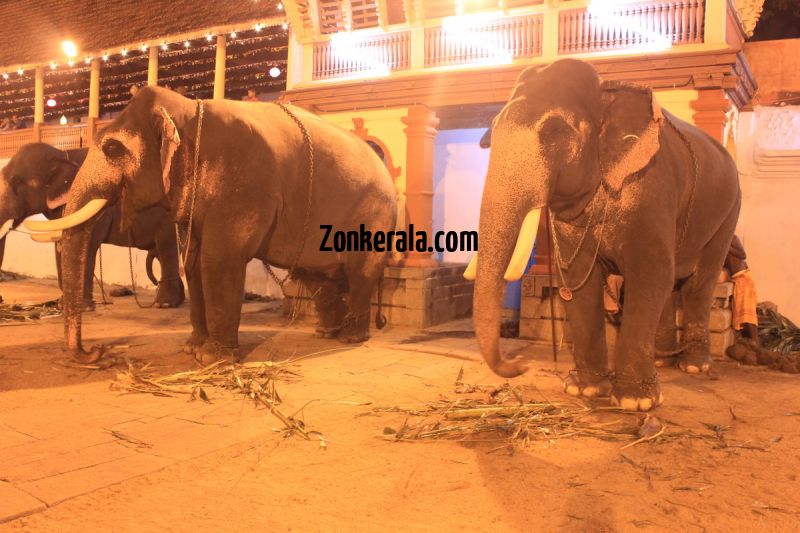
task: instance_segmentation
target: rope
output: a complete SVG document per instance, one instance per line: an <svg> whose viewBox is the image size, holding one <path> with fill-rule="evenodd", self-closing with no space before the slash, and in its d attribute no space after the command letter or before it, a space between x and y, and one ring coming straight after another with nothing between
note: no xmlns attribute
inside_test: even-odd
<svg viewBox="0 0 800 533"><path fill-rule="evenodd" d="M98 282L101 290L102 304L107 305L111 303L111 302L107 300L106 295L104 288L103 264L102 249L102 244L98 247L99 263L99 274L100 274Z"/></svg>

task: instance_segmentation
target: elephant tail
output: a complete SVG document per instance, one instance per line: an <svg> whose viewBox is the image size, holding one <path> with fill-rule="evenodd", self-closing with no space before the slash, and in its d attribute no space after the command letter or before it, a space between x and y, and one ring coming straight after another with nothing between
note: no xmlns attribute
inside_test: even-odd
<svg viewBox="0 0 800 533"><path fill-rule="evenodd" d="M377 285L378 289L377 302L377 310L375 320L375 324L377 329L382 329L386 326L387 322L386 317L382 313L383 287L383 283L384 277L382 274Z"/></svg>
<svg viewBox="0 0 800 533"><path fill-rule="evenodd" d="M149 279L154 285L158 285L159 281L155 276L153 272L153 261L158 258L157 253L155 249L150 249L147 254L146 261L146 272Z"/></svg>

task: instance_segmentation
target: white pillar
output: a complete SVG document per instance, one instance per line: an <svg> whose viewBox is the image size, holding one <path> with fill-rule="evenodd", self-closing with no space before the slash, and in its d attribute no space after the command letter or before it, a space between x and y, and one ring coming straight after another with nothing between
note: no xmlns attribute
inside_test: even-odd
<svg viewBox="0 0 800 533"><path fill-rule="evenodd" d="M224 99L225 93L225 79L226 57L226 40L225 35L221 34L217 36L216 60L215 68L213 100Z"/></svg>
<svg viewBox="0 0 800 533"><path fill-rule="evenodd" d="M89 119L95 119L99 118L100 98L100 68L101 62L99 58L95 58L91 60L90 71L89 105Z"/></svg>
<svg viewBox="0 0 800 533"><path fill-rule="evenodd" d="M149 49L148 71L148 75L147 86L156 86L158 83L158 46L151 46Z"/></svg>

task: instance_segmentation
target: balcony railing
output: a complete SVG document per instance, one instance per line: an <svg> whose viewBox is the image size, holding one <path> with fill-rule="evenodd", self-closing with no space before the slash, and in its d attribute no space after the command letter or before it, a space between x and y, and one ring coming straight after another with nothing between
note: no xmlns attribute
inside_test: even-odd
<svg viewBox="0 0 800 533"><path fill-rule="evenodd" d="M637 2L622 2L610 1L594 4L588 1L565 2L561 8L547 8L537 4L529 8L535 12L497 18L496 14L487 14L483 19L473 14L463 18L447 18L435 21L423 28L360 37L358 32L334 34L329 41L314 42L310 81L360 76L369 77L371 72L382 71L384 75L399 70L412 70L485 63L500 64L520 59L544 56L547 60L566 55L598 53L608 51L665 49L674 46L703 43L706 5L705 0L644 0ZM343 48L337 40L347 36L348 44Z"/></svg>
<svg viewBox="0 0 800 533"><path fill-rule="evenodd" d="M678 1L652 1L635 4L623 4L602 12L590 12L587 8L563 11L559 13L559 54L571 54L630 48L637 47L690 44L703 42L704 9L705 5L704 0L688 0Z"/></svg>
<svg viewBox="0 0 800 533"><path fill-rule="evenodd" d="M426 28L424 34L425 68L432 67L473 63L484 60L503 59L510 61L514 59L538 56L542 51L542 14L529 15L504 19L454 30L441 26Z"/></svg>
<svg viewBox="0 0 800 533"><path fill-rule="evenodd" d="M349 41L345 39L314 43L313 56L313 79L341 78L379 71L384 72L408 69L410 65L410 35L408 31L404 31L378 35L353 41Z"/></svg>

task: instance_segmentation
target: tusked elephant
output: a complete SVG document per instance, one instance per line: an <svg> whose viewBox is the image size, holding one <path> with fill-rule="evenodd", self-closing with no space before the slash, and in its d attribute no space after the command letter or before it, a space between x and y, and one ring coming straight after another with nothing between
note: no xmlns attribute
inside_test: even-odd
<svg viewBox="0 0 800 533"><path fill-rule="evenodd" d="M48 219L57 219L62 216L67 199L67 194L80 167L87 155L88 148L61 150L45 143L31 143L20 147L3 169L0 178L0 223L4 223L0 231L0 265L2 265L6 234L29 216L41 213ZM157 207L142 213L134 220L132 232L122 231L119 224L121 212L119 203L105 207L97 216L97 221L92 230L87 250L83 297L85 308L93 308L92 285L96 253L102 243L148 250L147 267L148 277L158 286L155 302L156 307L170 308L179 306L185 300L183 284L180 279L174 225L164 208ZM152 259L157 257L161 266L161 281L156 279L152 271ZM59 281L61 285L61 264L59 246L56 244L56 263Z"/></svg>
<svg viewBox="0 0 800 533"><path fill-rule="evenodd" d="M324 224L338 231L358 231L360 224L374 233L393 230L396 219L396 191L387 170L370 146L352 134L297 108L269 103L228 101L193 101L167 89L146 86L137 93L123 112L95 137L69 195L66 213L72 228L63 232L65 331L68 348L79 361L95 361L102 355L100 346L87 353L81 344L81 315L78 303L86 266L84 258L94 214L101 205L120 199L124 226L135 214L158 205L170 210L180 227L190 296L192 332L183 349L204 365L217 360L238 361L238 334L246 264L252 258L289 270L308 285L320 313L319 334L352 343L368 338L371 292L383 273L388 254L383 252L321 252ZM59 227L49 223L28 224L32 230L53 230Z"/></svg>
<svg viewBox="0 0 800 533"><path fill-rule="evenodd" d="M710 369L708 324L713 291L737 222L741 200L736 166L726 150L706 133L659 108L650 89L617 82L601 82L592 66L579 60L564 59L543 68L529 68L521 73L509 101L497 116L485 141L491 143L490 160L480 212L480 251L464 274L477 277L474 290L474 318L477 340L487 364L499 375L511 378L526 372L525 360L503 358L498 343L504 280L516 280L523 274L534 240L541 210L549 208L553 229L555 273L560 276L576 366L564 382L566 393L592 397L610 396L612 403L628 410L648 410L663 402L654 364L654 345L660 317L674 287L678 284L684 312L683 352L679 356L679 367L692 374ZM625 276L625 315L613 354L613 373L609 368L604 329L603 281L609 272Z"/></svg>

